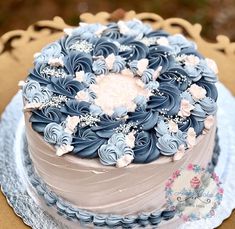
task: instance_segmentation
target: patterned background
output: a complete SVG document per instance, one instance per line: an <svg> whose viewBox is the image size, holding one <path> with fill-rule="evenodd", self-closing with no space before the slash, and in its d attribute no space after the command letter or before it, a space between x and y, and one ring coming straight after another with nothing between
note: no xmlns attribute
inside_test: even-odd
<svg viewBox="0 0 235 229"><path fill-rule="evenodd" d="M14 0L9 0L5 1L0 1L0 35L10 30L17 29L24 29L29 25L39 20L50 19L57 15L63 17L68 24L76 25L78 21L78 15L87 11L94 13L101 11L106 11L111 12L117 9L132 10L139 12L147 11L159 14L165 18L172 17L181 17L193 23L198 22L203 25L203 36L210 40L215 40L215 36L218 34L223 34L228 36L233 41L235 41L235 0L176 0L172 1L166 0L147 0L149 1L137 0L133 1L129 0L120 0L116 1L110 0L100 0L98 1L90 0ZM122 10L116 11L116 15L122 14Z"/></svg>

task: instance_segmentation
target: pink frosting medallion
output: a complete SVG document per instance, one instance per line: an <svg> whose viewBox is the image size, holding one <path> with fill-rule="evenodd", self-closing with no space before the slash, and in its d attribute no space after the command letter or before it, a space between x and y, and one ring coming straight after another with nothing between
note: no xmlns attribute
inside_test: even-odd
<svg viewBox="0 0 235 229"><path fill-rule="evenodd" d="M218 69L217 65L214 60L207 58L206 57L206 61L209 68L216 74L218 74Z"/></svg>
<svg viewBox="0 0 235 229"><path fill-rule="evenodd" d="M57 148L56 153L57 156L61 156L72 151L74 148L73 146L69 145L61 145L61 146Z"/></svg>
<svg viewBox="0 0 235 229"><path fill-rule="evenodd" d="M76 78L75 79L80 82L82 82L83 81L84 73L85 75L84 71L79 71L75 73Z"/></svg>
<svg viewBox="0 0 235 229"><path fill-rule="evenodd" d="M130 132L127 136L126 134L126 138L125 141L126 139L126 144L131 148L133 148L135 145L135 134L134 136L135 133L134 132Z"/></svg>
<svg viewBox="0 0 235 229"><path fill-rule="evenodd" d="M66 125L64 131L70 134L74 134L73 133L76 127L80 121L80 117L78 116L68 116L66 119Z"/></svg>
<svg viewBox="0 0 235 229"><path fill-rule="evenodd" d="M78 92L77 93L75 97L77 100L85 101L89 101L89 96L87 92L83 90Z"/></svg>
<svg viewBox="0 0 235 229"><path fill-rule="evenodd" d="M214 116L210 115L209 116L208 115L204 121L204 123L205 129L210 130L208 129L212 129L211 128L214 124L215 120Z"/></svg>
<svg viewBox="0 0 235 229"><path fill-rule="evenodd" d="M186 117L190 116L191 112L192 109L193 111L194 107L191 103L190 105L190 102L188 100L184 99L182 99L181 102L180 106L180 110L178 114L178 115L182 117Z"/></svg>
<svg viewBox="0 0 235 229"><path fill-rule="evenodd" d="M207 93L205 89L200 86L196 85L197 84L193 84L189 87L188 91L189 89L189 91L192 95L195 100L199 100L204 98L206 97L206 93Z"/></svg>
<svg viewBox="0 0 235 229"><path fill-rule="evenodd" d="M129 111L134 111L136 107L134 100L136 96L141 95L148 97L149 95L149 90L144 87L144 83L137 77L133 77L133 73L130 74L130 71L126 70L121 73L111 73L105 76L102 75L97 77L97 84L90 87L94 92L96 94L96 98L94 99L94 103L102 109L106 114L111 115L114 113L115 108L121 107L125 107Z"/></svg>
<svg viewBox="0 0 235 229"><path fill-rule="evenodd" d="M169 128L169 131L173 133L176 133L178 131L178 127L177 123L176 123L172 120L170 120L168 124Z"/></svg>
<svg viewBox="0 0 235 229"><path fill-rule="evenodd" d="M142 59L138 61L137 66L138 71L136 72L140 75L142 75L145 70L146 70L149 63L149 60L147 59Z"/></svg>
<svg viewBox="0 0 235 229"><path fill-rule="evenodd" d="M108 55L105 60L107 66L109 70L113 68L113 65L115 61L115 56L112 52L112 54Z"/></svg>
<svg viewBox="0 0 235 229"><path fill-rule="evenodd" d="M192 148L196 143L196 133L194 129L195 128L190 127L187 132L187 143L189 148Z"/></svg>
<svg viewBox="0 0 235 229"><path fill-rule="evenodd" d="M116 163L116 167L117 167L119 168L128 166L132 161L134 159L133 155L129 154L126 154L124 155L120 158L118 159Z"/></svg>
<svg viewBox="0 0 235 229"><path fill-rule="evenodd" d="M173 161L177 161L181 159L185 154L185 147L182 143L182 145L180 145L177 151L174 155L173 157Z"/></svg>
<svg viewBox="0 0 235 229"><path fill-rule="evenodd" d="M190 54L192 55L185 55L183 59L185 64L186 65L194 67L199 64L200 60L197 56Z"/></svg>
<svg viewBox="0 0 235 229"><path fill-rule="evenodd" d="M64 66L64 62L63 62L62 58L50 58L48 62L49 65L54 67L58 67L62 66L63 67Z"/></svg>

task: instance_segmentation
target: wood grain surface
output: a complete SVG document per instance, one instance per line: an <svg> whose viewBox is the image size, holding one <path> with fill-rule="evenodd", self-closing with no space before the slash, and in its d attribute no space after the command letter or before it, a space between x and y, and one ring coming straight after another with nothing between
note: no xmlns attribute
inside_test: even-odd
<svg viewBox="0 0 235 229"><path fill-rule="evenodd" d="M33 58L33 54L38 51L46 44L60 37L62 34L61 32L57 32L51 34L47 36L43 36L43 39L36 39L30 42L23 42L19 45L15 45L14 48L9 51L2 52L0 56L0 113L2 113L7 105L18 90L18 86L17 85L19 80L23 80L27 75L28 69L32 68ZM218 65L220 73L219 74L220 81L223 82L235 95L235 64L234 43L232 46L233 52L229 54L229 40L226 44L226 39L221 43L224 43L224 50L220 51L214 48L206 43L198 44L199 49L202 53L211 58L215 59ZM28 228L19 217L16 216L10 206L8 205L6 199L0 191L0 229L24 229ZM231 229L235 228L235 210L232 214L228 219L227 218L219 228L222 229ZM223 45L219 45L217 49L223 49ZM1 39L0 44L1 46Z"/></svg>

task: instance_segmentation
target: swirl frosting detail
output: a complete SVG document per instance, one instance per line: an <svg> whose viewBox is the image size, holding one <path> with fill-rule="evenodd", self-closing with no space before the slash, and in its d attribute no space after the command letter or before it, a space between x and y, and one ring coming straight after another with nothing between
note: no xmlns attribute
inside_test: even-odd
<svg viewBox="0 0 235 229"><path fill-rule="evenodd" d="M73 140L72 144L74 147L73 154L82 158L95 158L98 156L97 152L98 150L107 140L98 136L96 133L89 128L85 127L86 128L78 128L77 132L73 138Z"/></svg>
<svg viewBox="0 0 235 229"><path fill-rule="evenodd" d="M217 75L218 69L214 61L204 57L199 53L195 44L179 34L171 35L163 30L153 30L150 26L136 20L112 22L106 25L80 23L79 27L64 30L66 35L57 41L50 44L34 55L34 67L29 73L26 83L22 84L22 92L25 102L24 112L31 112L30 121L34 130L44 136L45 141L55 145L59 156L69 152L76 156L84 158L99 158L101 162L106 165L126 166L130 163L148 163L158 159L160 155L171 156L192 146L196 137L202 134L204 128L210 126L215 117L217 109L216 102L218 95L215 83L218 79ZM69 129L67 121L71 118L77 122L82 120L82 124L73 124ZM134 134L127 145L126 136L130 136ZM124 88L124 92L118 95L120 88ZM186 137L188 133L191 133L188 141ZM144 215L140 217L144 223Z"/></svg>
<svg viewBox="0 0 235 229"><path fill-rule="evenodd" d="M110 117L107 115L102 115L100 118L100 122L95 126L91 127L92 130L99 136L103 138L110 138L114 133L116 128L120 126L123 122L122 120L118 120L114 118Z"/></svg>
<svg viewBox="0 0 235 229"><path fill-rule="evenodd" d="M179 112L180 98L180 90L175 86L169 83L161 83L158 89L160 93L152 96L151 95L146 107L155 111L164 112L168 114L169 115L174 115Z"/></svg>
<svg viewBox="0 0 235 229"><path fill-rule="evenodd" d="M69 134L63 131L63 127L61 125L52 122L47 125L44 130L44 140L49 143L54 144L58 146L66 145L70 145L72 141L72 136Z"/></svg>
<svg viewBox="0 0 235 229"><path fill-rule="evenodd" d="M160 152L156 146L157 140L157 139L154 132L152 130L151 132L145 131L141 131L136 134L135 147L133 148L134 154L134 163L148 163L155 160L159 157L160 153Z"/></svg>
<svg viewBox="0 0 235 229"><path fill-rule="evenodd" d="M94 56L102 56L106 58L109 55L113 53L115 55L119 54L118 53L118 49L117 46L113 43L109 42L106 38L100 38L95 44L94 46L93 53Z"/></svg>
<svg viewBox="0 0 235 229"><path fill-rule="evenodd" d="M76 73L74 72L82 71L87 72L91 72L92 61L91 57L87 54L83 53L70 52L64 59L64 64L65 68L68 72L68 74L73 75Z"/></svg>
<svg viewBox="0 0 235 229"><path fill-rule="evenodd" d="M86 86L82 83L74 80L73 79L72 77L68 77L66 78L52 78L51 80L51 84L47 85L47 88L53 92L58 94L66 96L70 98L74 98L78 92L84 89L85 87Z"/></svg>
<svg viewBox="0 0 235 229"><path fill-rule="evenodd" d="M128 154L131 155L133 155L133 150L129 147L127 145L125 141L125 135L124 135L121 133L115 133L117 134L113 134L111 138L108 141L108 143L101 146L98 152L101 163L105 165L116 165L116 164L121 157Z"/></svg>
<svg viewBox="0 0 235 229"><path fill-rule="evenodd" d="M44 132L44 130L47 125L48 124L52 122L59 124L64 120L64 116L63 115L58 108L50 107L46 107L40 110L36 110L32 111L32 114L29 121L32 123L32 128L36 131L40 133Z"/></svg>
<svg viewBox="0 0 235 229"><path fill-rule="evenodd" d="M138 60L142 59L146 57L149 51L147 46L140 42L141 41L136 41L131 38L127 38L129 39L122 39L124 40L120 41L121 45L127 46L127 48L126 49L119 52L119 55L123 57L125 60L130 61L134 60Z"/></svg>

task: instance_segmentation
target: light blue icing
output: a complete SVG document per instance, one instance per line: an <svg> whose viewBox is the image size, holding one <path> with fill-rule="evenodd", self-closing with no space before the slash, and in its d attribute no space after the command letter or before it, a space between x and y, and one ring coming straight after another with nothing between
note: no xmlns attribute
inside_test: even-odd
<svg viewBox="0 0 235 229"><path fill-rule="evenodd" d="M112 70L111 71L116 73L120 72L125 68L126 64L126 63L122 57L121 56L117 56L116 55L115 60L113 64Z"/></svg>
<svg viewBox="0 0 235 229"><path fill-rule="evenodd" d="M113 113L114 117L119 118L120 118L126 115L127 113L127 108L125 106L121 106L114 109L114 115Z"/></svg>
<svg viewBox="0 0 235 229"><path fill-rule="evenodd" d="M46 63L48 62L50 58L57 58L62 56L61 51L61 47L58 42L54 42L50 44L49 44L41 50L41 53L36 57L34 61L36 62L34 63Z"/></svg>
<svg viewBox="0 0 235 229"><path fill-rule="evenodd" d="M130 62L129 65L130 70L134 73L133 74L137 75L138 67L137 68L138 62L138 60L134 60Z"/></svg>
<svg viewBox="0 0 235 229"><path fill-rule="evenodd" d="M25 99L29 100L32 99L33 95L37 92L41 92L41 88L40 84L36 81L32 80L30 80L25 84L24 84L22 89L22 93Z"/></svg>
<svg viewBox="0 0 235 229"><path fill-rule="evenodd" d="M99 60L95 60L92 65L92 68L95 74L99 75L103 74L107 74L108 72L108 68L104 60L102 59L97 59Z"/></svg>
<svg viewBox="0 0 235 229"><path fill-rule="evenodd" d="M89 101L91 102L97 97L95 93L96 92L94 92L89 88L84 90L87 91L87 92L89 96Z"/></svg>
<svg viewBox="0 0 235 229"><path fill-rule="evenodd" d="M138 108L139 107L141 109L145 109L146 108L146 104L147 100L145 96L141 95L139 95L135 97L134 100L134 101Z"/></svg>
<svg viewBox="0 0 235 229"><path fill-rule="evenodd" d="M24 85L23 86L22 91L23 97L29 101L31 103L35 102L36 103L44 103L49 101L52 95L52 92L43 87L41 87L39 83L37 81L31 80Z"/></svg>
<svg viewBox="0 0 235 229"><path fill-rule="evenodd" d="M156 133L157 136L160 137L166 134L169 134L168 125L162 120L160 120L157 125L154 129L155 129Z"/></svg>
<svg viewBox="0 0 235 229"><path fill-rule="evenodd" d="M90 108L90 113L94 116L98 116L102 114L103 113L102 109L98 106L94 104L91 104L89 108Z"/></svg>
<svg viewBox="0 0 235 229"><path fill-rule="evenodd" d="M206 113L202 108L200 104L196 104L194 105L195 107L191 112L191 113L195 118L197 121L204 121L205 117L206 117Z"/></svg>
<svg viewBox="0 0 235 229"><path fill-rule="evenodd" d="M205 80L212 83L216 83L218 80L217 76L207 64L208 63L204 60L200 60L199 67L201 69L202 73L202 75L204 79Z"/></svg>
<svg viewBox="0 0 235 229"><path fill-rule="evenodd" d="M96 83L96 75L90 72L88 72L84 74L84 82L89 85L89 84L93 84Z"/></svg>
<svg viewBox="0 0 235 229"><path fill-rule="evenodd" d="M194 104L194 99L193 99L191 94L187 91L185 91L180 94L180 95L182 99L185 99L189 101L191 103L189 104Z"/></svg>
<svg viewBox="0 0 235 229"><path fill-rule="evenodd" d="M187 73L189 78L194 82L195 82L201 79L202 75L201 73L202 73L201 69L196 67L196 68L192 66L188 65L184 67L184 68Z"/></svg>
<svg viewBox="0 0 235 229"><path fill-rule="evenodd" d="M63 130L63 127L60 125L56 123L52 123L54 122L50 123L45 127L44 132L44 140L49 143L53 144L57 144Z"/></svg>
<svg viewBox="0 0 235 229"><path fill-rule="evenodd" d="M142 81L146 84L148 84L150 81L153 82L157 82L155 81L151 81L153 79L152 75L153 77L154 70L152 69L148 69L144 70L144 71L141 77Z"/></svg>
<svg viewBox="0 0 235 229"><path fill-rule="evenodd" d="M181 48L181 49L191 47L195 48L196 45L194 45L196 44L186 39L183 35L179 34L175 34L177 35L172 35L168 37L168 38L170 45L174 47L175 46L177 46Z"/></svg>
<svg viewBox="0 0 235 229"><path fill-rule="evenodd" d="M179 142L177 138L169 134L164 134L163 136L159 137L157 144L157 146L161 153L162 154L166 156L170 156L174 155L177 151L179 147Z"/></svg>
<svg viewBox="0 0 235 229"><path fill-rule="evenodd" d="M199 105L200 104L202 109L207 113L205 114L211 115L215 115L215 114L217 110L217 106L215 101L209 97L205 97L205 98L199 101Z"/></svg>
<svg viewBox="0 0 235 229"><path fill-rule="evenodd" d="M45 127L44 132L44 140L49 143L52 144L54 144L58 146L65 145L70 145L72 142L72 136L64 131L62 126L56 123L50 123Z"/></svg>
<svg viewBox="0 0 235 229"><path fill-rule="evenodd" d="M63 131L59 137L57 143L58 146L65 145L70 145L72 142L72 136L68 133Z"/></svg>
<svg viewBox="0 0 235 229"><path fill-rule="evenodd" d="M102 32L102 36L105 37L107 37L114 40L118 40L121 36L122 38L122 34L120 33L118 25L115 23L112 22L106 25L108 27Z"/></svg>
<svg viewBox="0 0 235 229"><path fill-rule="evenodd" d="M126 154L134 155L133 154L133 150L126 145L125 140L125 135L121 133L116 133L112 135L107 144L102 145L98 151L99 159L100 157L100 162L105 165L115 165L118 159L122 156Z"/></svg>
<svg viewBox="0 0 235 229"><path fill-rule="evenodd" d="M29 102L42 103L42 104L49 101L51 93L50 95L50 93L46 93L45 91L45 93L41 92L35 92L31 98L30 100L29 98Z"/></svg>
<svg viewBox="0 0 235 229"><path fill-rule="evenodd" d="M185 148L187 146L186 141L187 134L183 132L180 130L179 129L176 133L172 134L174 138L176 138L180 146L181 145L185 145Z"/></svg>
<svg viewBox="0 0 235 229"><path fill-rule="evenodd" d="M127 28L128 26L131 30L131 34L129 35L136 36L140 36L140 33L143 37L143 34L149 33L152 30L150 25L146 24L143 24L141 21L137 20L130 20L132 21L128 21L126 22Z"/></svg>
<svg viewBox="0 0 235 229"><path fill-rule="evenodd" d="M104 145L103 145L99 148L98 153L100 161L103 165L115 165L117 161L123 154L118 148L111 144L106 144Z"/></svg>
<svg viewBox="0 0 235 229"><path fill-rule="evenodd" d="M157 90L159 87L159 82L157 81L151 81L147 84L145 85L147 86L144 86L150 90Z"/></svg>

